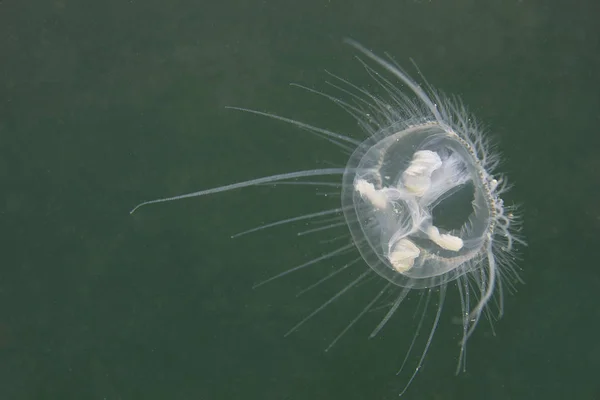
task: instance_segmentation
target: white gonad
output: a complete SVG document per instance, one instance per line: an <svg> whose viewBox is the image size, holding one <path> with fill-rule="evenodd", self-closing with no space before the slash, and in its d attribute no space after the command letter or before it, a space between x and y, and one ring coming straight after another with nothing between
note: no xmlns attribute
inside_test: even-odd
<svg viewBox="0 0 600 400"><path fill-rule="evenodd" d="M332 274L328 264L322 279L302 292L315 288L350 267L362 269L339 291L290 330L289 335L330 304L372 277L383 283L374 297L328 346L327 351L369 310L388 310L370 336L377 335L411 293L418 294L421 317L415 323L412 342L408 347L398 375L410 364L400 395L405 393L422 365L439 322L448 285L456 288L462 309L460 320L462 328L457 372L464 371L466 363L466 343L484 314L491 320L503 314L503 292L514 289L514 283L520 282L515 263L515 244L525 244L519 234L520 222L514 206L506 206L501 197L509 188L506 179L496 171L499 160L481 129L458 98L445 96L433 89L421 75L422 86L412 79L390 58L381 58L353 40L346 41L371 61L359 60L375 84L366 89L330 73L335 82L327 82L340 93L339 97L296 85L333 101L358 121L362 132L360 139L273 114L241 108L236 109L283 121L323 138L350 156L345 167L306 170L279 174L173 197L144 202L134 208L131 213L144 205L212 194L252 186L278 183L317 186L336 190L342 204L321 211L263 225L235 236L283 225L310 221L321 226L297 234L302 235L323 232L351 237L349 242L260 282L256 287L299 270L334 260L343 260ZM419 336L425 320L431 320L429 335ZM409 357L420 336L422 349L415 357ZM348 262L348 254L356 250L361 255ZM497 312L493 315L488 305L494 305Z"/></svg>

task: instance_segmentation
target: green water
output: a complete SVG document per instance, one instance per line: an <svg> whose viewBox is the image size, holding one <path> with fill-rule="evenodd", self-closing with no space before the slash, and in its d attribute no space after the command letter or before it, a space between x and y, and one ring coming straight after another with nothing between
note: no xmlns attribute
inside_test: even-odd
<svg viewBox="0 0 600 400"><path fill-rule="evenodd" d="M345 156L327 142L279 122L224 109L229 105L272 111L344 133L359 134L357 125L334 105L287 84L294 81L310 87L327 88L325 68L359 84L369 80L342 37L351 36L379 53L389 51L406 68L413 57L433 85L461 97L485 124L506 158L502 168L516 185L506 201L524 204L527 247L519 264L526 284L506 300L504 318L494 324L495 338L488 323L482 323L468 346L468 372L454 376L460 330L451 320L458 308L453 294L423 369L406 394L405 399L599 399L600 320L597 293L600 283L597 246L600 229L599 84L598 6L593 1L289 1L77 1L1 0L0 7L0 214L2 267L0 271L0 399L396 399L406 379L394 377L414 332L410 329L416 299L375 340L366 339L385 312L369 313L328 352L322 351L377 292L377 282L369 282L284 339L284 333L363 270L355 270L296 299L295 293L315 282L333 265L332 261L253 290L251 284L320 255L333 247L317 243L328 236L297 238L295 234L309 225L286 226L231 241L230 235L263 223L336 206L336 201L314 195L314 188L263 187L144 208L131 216L128 211L140 201L192 191L264 175L345 163Z"/></svg>

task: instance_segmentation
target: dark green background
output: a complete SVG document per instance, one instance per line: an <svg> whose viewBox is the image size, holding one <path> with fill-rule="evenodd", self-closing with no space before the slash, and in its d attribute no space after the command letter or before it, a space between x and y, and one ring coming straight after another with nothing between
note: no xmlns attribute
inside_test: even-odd
<svg viewBox="0 0 600 400"><path fill-rule="evenodd" d="M313 188L263 187L146 208L130 217L128 210L142 200L177 194L264 175L344 163L344 156L324 141L287 125L225 109L226 104L268 110L350 134L358 134L357 125L333 105L288 85L289 81L325 89L326 68L360 84L368 80L342 37L352 36L380 54L387 50L408 68L413 57L433 85L460 96L487 126L505 157L504 169L516 186L506 200L524 204L527 241L521 264L525 285L506 301L506 316L495 324L496 338L484 321L468 347L468 373L455 377L459 328L450 323L458 308L453 294L424 367L405 396L409 399L594 399L600 397L599 292L600 102L598 8L595 1L504 0L394 1L187 0L147 1L1 0L0 5L0 253L0 399L396 399L405 381L394 376L413 333L406 325L416 302L412 299L376 340L365 339L383 313L369 314L328 353L322 350L367 303L377 286L365 285L285 339L282 334L350 279L335 281L297 299L293 293L318 279L327 263L252 291L252 283L330 250L317 243L327 235L299 240L294 233L305 226L287 226L232 241L229 235L259 224L333 206L335 202L315 196Z"/></svg>

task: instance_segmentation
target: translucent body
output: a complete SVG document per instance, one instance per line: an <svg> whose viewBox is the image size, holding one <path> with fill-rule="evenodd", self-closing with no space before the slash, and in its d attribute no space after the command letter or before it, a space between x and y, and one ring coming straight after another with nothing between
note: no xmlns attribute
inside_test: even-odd
<svg viewBox="0 0 600 400"><path fill-rule="evenodd" d="M488 237L486 233L493 229L487 184L482 178L484 174L471 147L448 127L435 122L427 122L411 126L390 135L384 132L361 144L350 157L343 180L342 203L350 231L364 260L379 274L396 285L416 288L433 287L455 279L471 270L475 265L467 261L475 259L484 251ZM460 228L441 234L432 217L433 208L468 182L473 182L473 210L467 221Z"/></svg>
<svg viewBox="0 0 600 400"><path fill-rule="evenodd" d="M375 337L393 316L410 293L416 291L422 298L421 316L414 328L414 335L398 373L402 372L419 337L430 306L435 308L429 333L423 337L422 350L401 394L405 392L421 367L439 322L449 284L454 281L460 299L462 331L457 372L465 369L467 340L474 331L482 315L490 316L488 305L494 296L499 318L503 312L503 291L520 280L515 268L514 243L525 244L518 236L519 220L515 215L515 207L506 207L501 197L509 188L504 177L497 172L498 158L492 151L479 126L458 99L445 97L424 81L424 89L391 60L381 58L350 39L350 44L375 64L375 68L362 61L366 71L375 83L375 89L365 89L334 75L335 83L329 84L341 92L344 99L303 87L307 90L328 98L348 112L359 124L363 136L358 139L281 116L242 108L236 109L286 122L327 140L349 157L344 168L322 168L282 173L176 196L147 201L136 206L131 213L146 205L220 193L256 185L277 184L305 185L338 189L341 203L322 211L288 218L250 229L233 237L287 224L311 222L319 226L298 232L300 236L329 231L335 240L349 235L352 239L299 265L289 268L254 285L260 286L297 271L335 260L357 249L360 256L351 261L338 261L338 267L298 294L312 290L331 278L351 268L362 268L362 272L350 275L349 283L292 328L286 335L295 331L327 306L372 277L380 277L383 284L373 298L328 346L327 351L367 312L375 307L388 310L369 337ZM395 294L391 303L384 294ZM409 89L407 95L398 83ZM337 177L332 181L324 181L329 177ZM437 302L429 301L437 295Z"/></svg>

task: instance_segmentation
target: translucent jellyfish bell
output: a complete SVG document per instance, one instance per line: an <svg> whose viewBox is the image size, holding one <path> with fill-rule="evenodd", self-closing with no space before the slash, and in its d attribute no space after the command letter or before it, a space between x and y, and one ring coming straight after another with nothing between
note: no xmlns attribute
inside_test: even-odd
<svg viewBox="0 0 600 400"><path fill-rule="evenodd" d="M433 287L452 280L468 272L475 265L470 262L485 252L493 222L492 214L494 205L490 198L488 185L474 150L448 126L429 121L422 124L398 127L395 133L382 132L359 146L351 156L343 179L342 202L347 222L354 240L362 256L373 270L396 285L417 288ZM472 194L472 209L470 215L461 225L449 230L441 228L435 220L445 218L445 213L453 215L458 211L449 207L434 218L434 209L445 200L465 188L468 183Z"/></svg>

